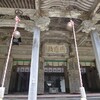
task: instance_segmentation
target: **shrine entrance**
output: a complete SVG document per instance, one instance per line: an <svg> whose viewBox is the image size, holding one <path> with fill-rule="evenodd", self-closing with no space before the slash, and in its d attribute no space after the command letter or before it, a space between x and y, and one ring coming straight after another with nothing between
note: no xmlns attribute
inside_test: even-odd
<svg viewBox="0 0 100 100"><path fill-rule="evenodd" d="M23 60L23 63L22 62L21 60L20 63L20 64L14 66L13 66L11 74L10 82L9 89L9 93L18 93L19 95L19 93L23 94L27 94L28 92L29 84L30 70L30 66L29 65L25 65L26 60L25 63ZM26 62L29 63L29 61ZM23 64L24 65L20 65L22 64ZM19 63L18 61L17 63Z"/></svg>
<svg viewBox="0 0 100 100"><path fill-rule="evenodd" d="M81 66L81 73L82 77L83 85L85 88L86 92L90 92L88 93L94 92L92 93L100 92L100 84L99 86L100 82L100 81L97 69L95 65L96 65L95 62L96 61L83 61L85 62L80 62Z"/></svg>
<svg viewBox="0 0 100 100"><path fill-rule="evenodd" d="M87 67L82 67L81 69L82 71L82 75L83 85L85 88L86 92L92 92L97 93L95 92L100 92L100 85L99 87L100 82L98 74L96 67L89 67L85 66Z"/></svg>
<svg viewBox="0 0 100 100"><path fill-rule="evenodd" d="M63 93L67 92L65 90L65 83L64 74L62 73L63 74L55 73L45 73L45 80L44 85L45 93L58 93L65 92Z"/></svg>
<svg viewBox="0 0 100 100"><path fill-rule="evenodd" d="M46 61L45 64L46 65L44 69L44 92L48 94L51 93L57 93L55 94L60 93L64 93L69 92L67 90L69 89L69 85L68 76L66 76L65 72L66 74L66 61L58 60L60 61L56 60L52 60L50 61Z"/></svg>

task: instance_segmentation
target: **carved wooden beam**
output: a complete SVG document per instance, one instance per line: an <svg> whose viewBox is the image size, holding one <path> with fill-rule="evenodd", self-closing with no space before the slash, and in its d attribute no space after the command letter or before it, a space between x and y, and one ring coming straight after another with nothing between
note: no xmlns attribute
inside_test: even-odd
<svg viewBox="0 0 100 100"><path fill-rule="evenodd" d="M15 20L10 20L0 19L0 27L14 27L15 23ZM18 25L18 27L23 28L25 28L27 26L34 26L34 22L29 20L22 20Z"/></svg>
<svg viewBox="0 0 100 100"><path fill-rule="evenodd" d="M92 16L94 16L99 8L100 6L100 0L99 3L97 2L96 6L92 13Z"/></svg>
<svg viewBox="0 0 100 100"><path fill-rule="evenodd" d="M98 9L100 9L100 1L98 1L96 6L92 13L91 14L92 20L95 21L96 21L100 20L100 13L97 13Z"/></svg>
<svg viewBox="0 0 100 100"><path fill-rule="evenodd" d="M39 15L40 12L40 0L35 0L35 8L37 11Z"/></svg>
<svg viewBox="0 0 100 100"><path fill-rule="evenodd" d="M45 13L41 14L46 16L53 17L63 17L68 18L66 17L71 18L82 18L83 11L72 10L71 13L71 14L67 11L60 10L58 9L59 10L54 9L52 10L47 10L43 12Z"/></svg>
<svg viewBox="0 0 100 100"><path fill-rule="evenodd" d="M88 12L90 12L92 7L95 3L95 0L69 0L71 1L67 0L41 0L42 4L41 2L40 8L43 13L43 15L46 15L50 17L67 17L71 18L69 17L74 18L84 18L85 12L88 17L88 14L86 12L90 13ZM69 9L69 5L71 8L72 9ZM73 7L74 5L74 9Z"/></svg>
<svg viewBox="0 0 100 100"><path fill-rule="evenodd" d="M71 1L67 0L40 0L42 1L41 8L41 9L45 9L54 8L55 7L56 9L56 7L60 9L65 9L69 6L73 6L78 8L84 11L89 11L93 5L95 1L96 0L69 0Z"/></svg>
<svg viewBox="0 0 100 100"><path fill-rule="evenodd" d="M0 8L0 14L6 15L10 15L15 16L15 11L17 10L21 11L23 15L28 16L33 19L34 15L35 15L36 11L35 9L19 9L15 8L17 9L9 8Z"/></svg>
<svg viewBox="0 0 100 100"><path fill-rule="evenodd" d="M48 29L48 26L50 22L50 19L45 17L42 17L36 20L37 21L25 20L21 20L19 24L18 23L18 27L22 28L26 28L24 29L31 32L33 31L33 29L34 26L38 26L41 30L41 31L45 31L44 30ZM15 20L14 20L0 19L0 27L14 27L15 23Z"/></svg>

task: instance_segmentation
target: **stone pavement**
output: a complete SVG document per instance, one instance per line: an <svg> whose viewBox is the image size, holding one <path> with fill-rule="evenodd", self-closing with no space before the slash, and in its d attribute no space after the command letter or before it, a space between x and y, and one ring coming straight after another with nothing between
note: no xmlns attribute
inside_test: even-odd
<svg viewBox="0 0 100 100"><path fill-rule="evenodd" d="M78 94L52 94L48 95L38 95L38 100L80 100L80 95ZM25 95L5 95L5 96L4 100L27 100L27 97L29 96ZM87 100L100 100L100 93L94 93L96 94L92 93L94 94L87 94Z"/></svg>

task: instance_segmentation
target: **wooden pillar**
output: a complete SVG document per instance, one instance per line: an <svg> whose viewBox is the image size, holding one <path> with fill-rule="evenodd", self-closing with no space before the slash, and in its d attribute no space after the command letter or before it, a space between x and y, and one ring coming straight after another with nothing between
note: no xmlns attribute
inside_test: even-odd
<svg viewBox="0 0 100 100"><path fill-rule="evenodd" d="M43 63L44 65L44 60L41 56L40 58L39 68L38 81L38 94L44 94L44 68Z"/></svg>
<svg viewBox="0 0 100 100"><path fill-rule="evenodd" d="M68 68L69 84L69 87L70 93L78 93L81 91L79 89L80 85L79 74L78 70L77 63L75 60L75 58L72 58L68 59L68 66L67 64Z"/></svg>
<svg viewBox="0 0 100 100"><path fill-rule="evenodd" d="M4 67L5 63L5 59L7 58L0 58L0 87L2 83L2 78Z"/></svg>
<svg viewBox="0 0 100 100"><path fill-rule="evenodd" d="M39 62L39 55L40 41L40 29L36 27L34 28L33 43L32 50L31 63L30 74L29 89L28 100L37 100L37 91L38 77Z"/></svg>

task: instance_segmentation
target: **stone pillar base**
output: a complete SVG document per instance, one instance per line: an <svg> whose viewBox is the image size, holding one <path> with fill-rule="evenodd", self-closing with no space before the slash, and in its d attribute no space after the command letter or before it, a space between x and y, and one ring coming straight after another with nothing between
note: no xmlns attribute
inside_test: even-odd
<svg viewBox="0 0 100 100"><path fill-rule="evenodd" d="M84 87L80 87L81 99L82 100L88 100L86 99L86 95L85 88Z"/></svg>
<svg viewBox="0 0 100 100"><path fill-rule="evenodd" d="M0 87L0 100L3 100L4 97L5 87Z"/></svg>

